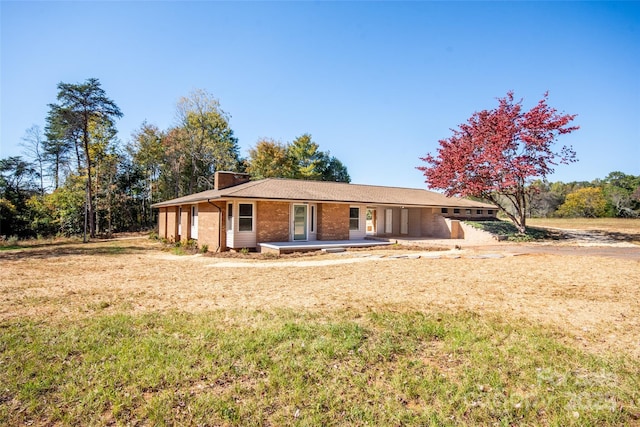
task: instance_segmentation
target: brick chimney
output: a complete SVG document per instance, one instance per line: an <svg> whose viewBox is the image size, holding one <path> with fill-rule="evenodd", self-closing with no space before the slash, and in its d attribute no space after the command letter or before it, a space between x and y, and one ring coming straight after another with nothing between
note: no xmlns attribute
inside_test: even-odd
<svg viewBox="0 0 640 427"><path fill-rule="evenodd" d="M214 175L214 190L219 190L241 184L250 181L250 175L246 173L240 173L225 171L216 171Z"/></svg>

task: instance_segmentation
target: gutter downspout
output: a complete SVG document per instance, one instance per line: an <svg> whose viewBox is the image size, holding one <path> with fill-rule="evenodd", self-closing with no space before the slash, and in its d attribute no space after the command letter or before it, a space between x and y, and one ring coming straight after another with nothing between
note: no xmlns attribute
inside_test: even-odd
<svg viewBox="0 0 640 427"><path fill-rule="evenodd" d="M222 219L221 210L218 206L211 202L210 203L210 199L207 199L207 203L208 203L213 206L217 209L219 214L220 214L218 240L218 247L217 247L215 252L219 252L221 247L221 243L222 223Z"/></svg>

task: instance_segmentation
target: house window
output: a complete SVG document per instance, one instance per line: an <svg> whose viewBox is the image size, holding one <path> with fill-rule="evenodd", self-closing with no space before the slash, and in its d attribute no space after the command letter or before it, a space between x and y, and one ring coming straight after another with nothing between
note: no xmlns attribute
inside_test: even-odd
<svg viewBox="0 0 640 427"><path fill-rule="evenodd" d="M460 213L460 209L456 208L454 208L453 212L454 214L458 214Z"/></svg>
<svg viewBox="0 0 640 427"><path fill-rule="evenodd" d="M313 204L310 208L310 232L315 232L315 207Z"/></svg>
<svg viewBox="0 0 640 427"><path fill-rule="evenodd" d="M448 208L441 208L441 213L448 213Z"/></svg>
<svg viewBox="0 0 640 427"><path fill-rule="evenodd" d="M470 209L466 209L466 215L471 215L472 210Z"/></svg>
<svg viewBox="0 0 640 427"><path fill-rule="evenodd" d="M483 214L483 210L479 209L476 211L477 216L478 215L482 215Z"/></svg>
<svg viewBox="0 0 640 427"><path fill-rule="evenodd" d="M241 231L249 232L253 231L253 204L247 204L239 203L238 230Z"/></svg>
<svg viewBox="0 0 640 427"><path fill-rule="evenodd" d="M349 229L352 230L358 230L360 229L359 224L359 210L361 210L357 207L351 207L350 209L349 224Z"/></svg>
<svg viewBox="0 0 640 427"><path fill-rule="evenodd" d="M489 215L493 215L494 214L494 210L489 210L487 211Z"/></svg>
<svg viewBox="0 0 640 427"><path fill-rule="evenodd" d="M233 231L233 205L232 203L228 203L227 208L227 230L231 231L232 229Z"/></svg>

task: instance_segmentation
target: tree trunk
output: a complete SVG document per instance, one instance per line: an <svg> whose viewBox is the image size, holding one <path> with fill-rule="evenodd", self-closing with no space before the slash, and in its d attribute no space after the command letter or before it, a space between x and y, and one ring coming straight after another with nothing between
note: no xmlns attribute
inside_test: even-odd
<svg viewBox="0 0 640 427"><path fill-rule="evenodd" d="M78 174L80 174L82 170L82 163L81 156L77 141L75 141L75 148L77 160L77 166ZM88 158L88 152L87 154L87 160Z"/></svg>
<svg viewBox="0 0 640 427"><path fill-rule="evenodd" d="M526 210L522 209L519 216L519 224L516 224L516 228L517 227L520 234L525 234L526 232Z"/></svg>
<svg viewBox="0 0 640 427"><path fill-rule="evenodd" d="M56 152L55 156L54 177L54 190L58 189L59 185L59 181L60 163L60 157L59 153Z"/></svg>
<svg viewBox="0 0 640 427"><path fill-rule="evenodd" d="M190 177L189 178L189 194L193 194L195 192L194 187L194 180L197 179L196 176L197 165L196 164L196 160L194 156L192 156L191 161L192 164L191 167L192 168Z"/></svg>
<svg viewBox="0 0 640 427"><path fill-rule="evenodd" d="M112 236L112 198L113 198L111 189L112 177L113 176L109 175L109 182L107 188L107 234L109 238Z"/></svg>
<svg viewBox="0 0 640 427"><path fill-rule="evenodd" d="M524 217L524 215L520 214L519 213L517 217L513 215L503 208L501 206L500 208L505 215L512 221L514 225L517 229L519 234L525 234L526 232L526 227L525 225L526 221Z"/></svg>
<svg viewBox="0 0 640 427"><path fill-rule="evenodd" d="M88 215L88 198L89 194L88 187L88 182L86 182L85 187L85 192L84 213L84 217L83 238L83 243L87 243L88 241L87 237Z"/></svg>
<svg viewBox="0 0 640 427"><path fill-rule="evenodd" d="M86 160L87 180L88 217L89 233L91 238L95 238L96 234L95 227L95 213L93 203L93 195L91 181L91 163L89 147L88 115L85 112L83 127L83 142Z"/></svg>
<svg viewBox="0 0 640 427"><path fill-rule="evenodd" d="M526 234L526 214L525 210L523 206L519 206L513 199L509 199L513 206L517 211L516 215L511 214L508 209L505 208L496 197L490 196L486 196L486 199L496 205L511 221L517 229L519 234Z"/></svg>
<svg viewBox="0 0 640 427"><path fill-rule="evenodd" d="M43 161L39 154L38 155L39 170L40 182L40 196L44 196L45 192L44 187L44 179L43 174L44 172Z"/></svg>
<svg viewBox="0 0 640 427"><path fill-rule="evenodd" d="M100 218L99 213L100 215L99 202L99 184L100 162L97 160L95 168L95 188L94 192L95 202L95 208L96 224L95 222L96 233L100 233Z"/></svg>

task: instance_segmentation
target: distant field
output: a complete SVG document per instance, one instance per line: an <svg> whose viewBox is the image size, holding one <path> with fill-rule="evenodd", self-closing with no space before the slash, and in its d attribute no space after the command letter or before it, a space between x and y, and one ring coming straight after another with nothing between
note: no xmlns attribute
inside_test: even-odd
<svg viewBox="0 0 640 427"><path fill-rule="evenodd" d="M524 425L601 426L640 425L640 268L638 262L615 258L536 254L485 258L476 251L463 249L443 258L396 259L403 249L267 260L174 255L147 238L108 241L36 243L0 252L0 425L407 425Z"/></svg>
<svg viewBox="0 0 640 427"><path fill-rule="evenodd" d="M613 232L628 232L633 234L640 233L640 218L631 219L623 218L531 218L527 220L527 225L531 226L548 227L568 229L599 230Z"/></svg>

